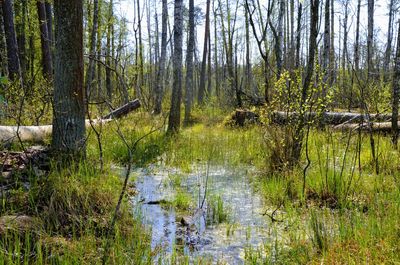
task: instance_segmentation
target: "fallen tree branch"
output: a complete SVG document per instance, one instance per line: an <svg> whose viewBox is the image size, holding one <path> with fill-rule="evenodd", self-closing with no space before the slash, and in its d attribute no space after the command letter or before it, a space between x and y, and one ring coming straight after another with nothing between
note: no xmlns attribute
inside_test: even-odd
<svg viewBox="0 0 400 265"><path fill-rule="evenodd" d="M0 126L0 142L11 142L17 140L19 137L22 142L23 141L41 142L52 134L53 125L43 125L39 126ZM114 110L100 119L91 120L87 119L86 122L86 127L91 127L91 121L93 125L99 124L103 124L107 123L113 119L118 119L125 116L140 107L140 100L136 99Z"/></svg>
<svg viewBox="0 0 400 265"><path fill-rule="evenodd" d="M362 123L350 123L342 124L332 127L336 130L353 131L359 130L364 131L380 132L384 133L388 133L392 131L392 126L391 122L372 122L366 123L368 122L364 122ZM398 122L398 126L400 126L400 122Z"/></svg>
<svg viewBox="0 0 400 265"><path fill-rule="evenodd" d="M323 124L335 125L339 125L345 123L361 123L369 121L374 122L385 122L391 120L391 114L368 114L345 112L325 112L321 114L314 112L308 112L303 116L307 121L319 119ZM294 120L299 118L299 114L295 112L290 112L276 111L271 114L271 122L278 124L287 124L290 120Z"/></svg>

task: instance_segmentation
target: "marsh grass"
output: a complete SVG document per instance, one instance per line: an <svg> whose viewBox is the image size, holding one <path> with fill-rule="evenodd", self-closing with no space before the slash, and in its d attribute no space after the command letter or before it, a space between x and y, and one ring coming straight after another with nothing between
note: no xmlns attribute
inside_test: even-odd
<svg viewBox="0 0 400 265"><path fill-rule="evenodd" d="M195 110L193 116L195 122L181 130L178 136L165 136L164 118L142 113L132 114L117 123L130 144L155 127L160 129L139 143L134 153L134 166L143 167L153 163L178 168L184 173L193 171L193 165L210 163L232 168L253 167L255 173L250 176L256 190L264 197L267 204L281 207L285 223L273 225L285 227L285 231L277 235L264 245L256 248L246 247L246 260L248 264L319 264L323 262L329 264L397 264L400 260L400 224L400 153L391 146L389 136L374 134L380 174L376 173L369 143L369 136L326 130L311 129L308 137L310 165L306 173L306 193L302 192L304 163L292 169L271 166L272 157L285 154L285 145L280 143L273 145L266 138L272 131L278 140L279 132L276 127L262 126L251 126L244 128L231 128L223 125L223 121L228 112L213 107ZM99 153L95 137L91 133L88 139L88 156L91 162L81 167L77 173L67 172L53 173L44 181L32 178L30 190L16 190L6 199L2 199L1 215L10 215L24 212L41 219L41 227L34 232L2 236L0 242L0 264L21 264L28 258L28 263L47 264L99 264L107 224L121 186L120 178L109 170L111 164L128 162L127 150L116 134L117 124L111 123L103 128L102 140L104 153L105 171L97 171ZM110 256L112 264L148 263L156 254L149 249L148 237L137 220L130 213L127 199L117 222L117 229ZM182 192L175 203L184 208L189 207L187 195ZM176 187L181 186L182 180L178 175L171 179ZM188 261L176 254L175 260ZM303 152L301 161L305 161ZM329 212L328 220L325 213Z"/></svg>
<svg viewBox="0 0 400 265"><path fill-rule="evenodd" d="M94 167L88 164L81 164L78 171L74 170L53 171L49 176L31 182L31 188L26 191L19 191L18 196L22 196L27 200L14 200L11 194L11 200L2 203L8 207L1 207L1 217L10 216L26 215L30 217L23 226L18 224L12 229L5 223L0 222L0 264L100 264L112 211L115 207L121 184L121 179L110 171L101 173ZM120 212L112 245L110 251L110 263L115 264L126 264L140 260L146 263L150 262L149 236L144 231L141 224L132 216L127 197L124 206Z"/></svg>

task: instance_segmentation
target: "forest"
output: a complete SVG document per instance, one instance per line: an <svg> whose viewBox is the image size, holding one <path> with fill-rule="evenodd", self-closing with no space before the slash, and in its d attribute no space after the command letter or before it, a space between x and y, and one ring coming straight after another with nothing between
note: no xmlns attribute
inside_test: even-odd
<svg viewBox="0 0 400 265"><path fill-rule="evenodd" d="M400 50L400 2L395 0L70 0L0 0L0 265L7 264L400 264L400 152L399 148Z"/></svg>

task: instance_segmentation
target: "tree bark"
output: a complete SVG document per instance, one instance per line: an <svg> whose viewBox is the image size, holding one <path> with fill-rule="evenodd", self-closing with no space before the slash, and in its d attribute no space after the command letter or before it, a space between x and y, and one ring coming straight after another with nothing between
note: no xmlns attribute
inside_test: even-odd
<svg viewBox="0 0 400 265"><path fill-rule="evenodd" d="M178 133L180 126L180 111L182 92L182 56L183 22L183 0L175 0L174 3L174 43L173 66L173 85L171 101L171 107L169 116L168 133Z"/></svg>
<svg viewBox="0 0 400 265"><path fill-rule="evenodd" d="M112 47L111 38L113 30L113 0L110 0L108 10L107 28L106 47L106 57L105 59L106 65L111 66L112 60ZM112 96L113 92L111 75L112 75L110 67L106 67L105 71L106 77L106 87L107 99L111 104L112 100Z"/></svg>
<svg viewBox="0 0 400 265"><path fill-rule="evenodd" d="M375 1L373 0L368 0L368 26L367 47L367 63L368 77L371 78L374 70L373 61L373 54L374 34L374 17L373 19L374 13L374 5Z"/></svg>
<svg viewBox="0 0 400 265"><path fill-rule="evenodd" d="M19 18L16 22L16 32L18 48L22 80L26 80L26 38L25 29L27 13L27 0L20 0L22 1L15 2L14 5L16 17L20 17Z"/></svg>
<svg viewBox="0 0 400 265"><path fill-rule="evenodd" d="M187 46L186 65L186 69L185 94L185 112L184 123L189 123L190 121L193 93L193 60L195 41L195 34L194 29L195 31L194 18L194 0L189 0L189 37Z"/></svg>
<svg viewBox="0 0 400 265"><path fill-rule="evenodd" d="M397 48L395 60L395 66L394 71L392 88L393 92L392 101L392 140L393 144L397 147L398 137L399 134L398 129L398 124L397 120L399 109L399 105L400 83L400 22L399 20L399 25L397 43Z"/></svg>
<svg viewBox="0 0 400 265"><path fill-rule="evenodd" d="M329 70L330 62L330 11L330 0L325 0L325 16L324 23L325 21L324 28L324 33L323 42L324 40L323 47L322 66L324 73L324 82L327 83L327 82L330 78L330 68ZM325 98L326 92L326 86L324 86L323 91L323 98Z"/></svg>
<svg viewBox="0 0 400 265"><path fill-rule="evenodd" d="M301 113L305 113L306 107L306 101L309 95L309 90L314 70L315 55L317 47L318 26L319 10L319 0L311 0L310 7L310 11L311 15L310 20L310 30L308 56L308 60L305 77L303 83L301 94L300 107L299 112ZM299 118L297 123L295 127L294 137L294 141L292 149L292 154L291 161L289 161L289 165L293 166L299 162L304 138L304 129L306 122L305 118L302 114Z"/></svg>
<svg viewBox="0 0 400 265"><path fill-rule="evenodd" d="M297 23L297 27L296 46L296 61L295 66L296 68L300 67L300 57L301 37L301 28L302 10L302 4L300 0L298 2Z"/></svg>
<svg viewBox="0 0 400 265"><path fill-rule="evenodd" d="M3 19L2 8L0 8L0 63L0 74L3 76L7 76L8 74L7 68L8 70L7 63L7 56L6 43L4 29L3 24L4 26Z"/></svg>
<svg viewBox="0 0 400 265"><path fill-rule="evenodd" d="M207 62L208 44L208 39L210 35L210 0L207 0L206 5L206 13L205 32L204 37L203 54L201 68L200 80L200 84L198 92L198 102L199 104L203 104L205 91L206 81L206 66Z"/></svg>
<svg viewBox="0 0 400 265"><path fill-rule="evenodd" d="M164 77L165 67L167 48L167 36L168 24L167 26L168 18L168 5L167 0L162 0L162 22L161 45L161 54L157 71L157 83L155 89L155 101L154 114L160 114L162 109L162 104L164 85Z"/></svg>
<svg viewBox="0 0 400 265"><path fill-rule="evenodd" d="M15 29L14 24L14 15L12 3L12 0L3 0L1 4L2 4L3 15L4 29L6 38L7 52L8 64L8 68L9 78L14 81L15 80L19 80L21 85L23 85L22 77L21 73L20 62L18 51L18 46L17 42Z"/></svg>
<svg viewBox="0 0 400 265"><path fill-rule="evenodd" d="M86 73L85 85L86 97L89 102L92 96L92 85L95 75L95 62L94 58L96 57L96 42L98 27L98 15L99 9L98 4L98 0L94 0L93 3L93 19L90 37L89 59L89 64Z"/></svg>
<svg viewBox="0 0 400 265"><path fill-rule="evenodd" d="M356 37L354 49L354 60L355 70L358 71L359 71L360 52L359 50L360 34L360 16L361 4L361 0L358 0L357 9L356 29Z"/></svg>
<svg viewBox="0 0 400 265"><path fill-rule="evenodd" d="M390 0L389 7L389 17L388 24L387 43L385 53L384 63L383 65L384 73L387 73L389 69L390 62L392 50L392 46L393 28L393 24L394 8L395 0Z"/></svg>
<svg viewBox="0 0 400 265"><path fill-rule="evenodd" d="M84 158L86 152L85 117L85 112L83 80L83 66L83 5L82 0L72 0L68 1L60 0L55 0L54 3L56 38L54 93L52 145L54 149L71 156L74 158Z"/></svg>
<svg viewBox="0 0 400 265"><path fill-rule="evenodd" d="M46 9L44 0L39 0L36 2L37 8L39 21L40 31L41 42L42 60L42 64L43 74L46 79L52 80L53 74L53 68L51 48L50 38L48 34L49 34L49 31L47 27Z"/></svg>

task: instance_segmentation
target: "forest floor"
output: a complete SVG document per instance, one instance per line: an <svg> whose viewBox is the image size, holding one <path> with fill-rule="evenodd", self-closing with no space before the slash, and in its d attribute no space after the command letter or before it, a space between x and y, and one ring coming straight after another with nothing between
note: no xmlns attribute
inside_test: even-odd
<svg viewBox="0 0 400 265"><path fill-rule="evenodd" d="M22 185L3 196L0 214L0 264L13 264L28 263L92 264L101 263L109 225L122 185L115 165L124 166L130 160L125 143L120 136L124 135L125 141L130 144L154 130L138 143L133 153L134 168L146 168L157 165L180 171L172 180L175 184L174 188L181 191L172 201L174 208L182 212L188 211L192 199L180 187L183 177L193 173L194 165L214 165L238 171L251 168L246 175L255 195L262 199L266 213L263 217L271 228L282 226L286 240L273 240L245 248L244 262L250 264L318 264L322 262L330 264L381 263L395 264L400 262L400 222L400 153L393 148L387 135L374 134L375 161L371 151L371 136L366 134L310 129L306 146L299 167L290 170L279 164L285 153L284 137L287 132L285 127L256 125L239 128L227 126L225 121L230 112L211 107L193 112L193 125L184 127L177 136L168 136L164 134L165 122L164 117L153 117L146 113L132 114L118 122L103 126L101 135L103 171L99 170L100 152L95 134L90 131L87 149L88 162L78 166L79 170L64 170L60 173L55 171L44 177L30 176L28 188ZM131 184L118 219L115 236L109 252L109 263L116 264L151 263L163 250L159 248L151 248L151 233L133 212L131 202L138 194L135 185ZM171 262L188 263L184 252L174 250ZM15 227L16 222L8 222L12 218L23 221ZM209 264L209 260L197 259L198 263ZM307 168L307 156L311 164ZM134 173L132 181L139 177Z"/></svg>

